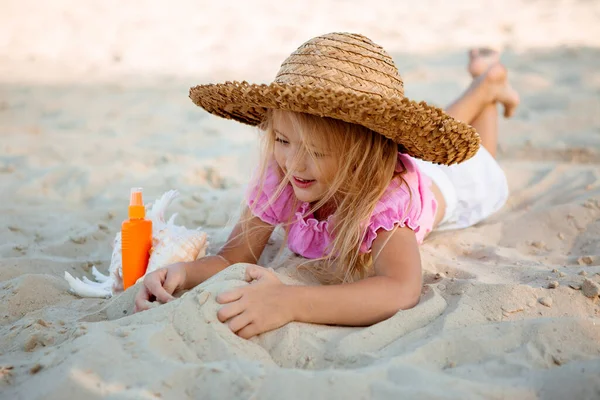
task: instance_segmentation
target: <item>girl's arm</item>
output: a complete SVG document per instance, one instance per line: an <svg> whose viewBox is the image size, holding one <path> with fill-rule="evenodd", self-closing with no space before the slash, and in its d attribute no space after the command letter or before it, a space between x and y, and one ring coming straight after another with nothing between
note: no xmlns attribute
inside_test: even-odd
<svg viewBox="0 0 600 400"><path fill-rule="evenodd" d="M288 286L286 299L294 320L303 322L355 326L371 325L391 317L399 310L415 307L419 300L422 286L421 263L418 245L414 232L408 226L388 232L380 229L372 247L374 259L375 276L351 283L325 286Z"/></svg>
<svg viewBox="0 0 600 400"><path fill-rule="evenodd" d="M256 263L263 251L274 228L274 227L262 221L257 217L252 216L245 226L249 229L244 229L243 219L239 221L231 233L227 242L219 252L217 256L207 256L195 261L178 263L161 268L148 274L144 277L143 284L136 296L134 312L150 309L151 303L156 300L165 303L174 300L173 294L178 291L191 289L232 264L240 262Z"/></svg>
<svg viewBox="0 0 600 400"><path fill-rule="evenodd" d="M207 256L192 262L185 263L186 278L184 288L191 289L231 265L237 263L250 263L255 264L260 257L275 227L254 216L250 216L250 220L246 223L247 231L243 230L244 226L240 219L234 228L226 243L221 249L216 256ZM248 214L241 218L248 218Z"/></svg>

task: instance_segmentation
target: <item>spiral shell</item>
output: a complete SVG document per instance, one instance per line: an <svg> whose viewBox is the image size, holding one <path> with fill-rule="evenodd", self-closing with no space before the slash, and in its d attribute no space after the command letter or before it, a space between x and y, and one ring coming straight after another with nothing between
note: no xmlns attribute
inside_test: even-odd
<svg viewBox="0 0 600 400"><path fill-rule="evenodd" d="M165 266L179 262L193 261L206 255L207 239L206 233L195 230L189 230L182 227L174 226L168 226L153 236L153 246L151 250L151 254L146 273L148 273Z"/></svg>
<svg viewBox="0 0 600 400"><path fill-rule="evenodd" d="M178 214L173 215L169 220L165 222L165 215L166 209L179 194L176 190L172 190L165 193L152 207L147 214L152 223L152 247L146 274L165 266L179 262L193 261L205 256L208 245L207 235L199 229L192 230L181 226L175 225L174 220ZM65 278L69 283L72 291L82 297L107 297L123 291L122 268L122 247L121 234L119 231L115 236L108 276L101 274L94 268L93 273L97 283L84 277L82 281L65 272Z"/></svg>
<svg viewBox="0 0 600 400"><path fill-rule="evenodd" d="M113 249L111 259L111 263L109 269L109 277L113 277L112 290L112 294L124 291L123 283L122 274L122 247L121 232L118 232L115 237L113 241Z"/></svg>

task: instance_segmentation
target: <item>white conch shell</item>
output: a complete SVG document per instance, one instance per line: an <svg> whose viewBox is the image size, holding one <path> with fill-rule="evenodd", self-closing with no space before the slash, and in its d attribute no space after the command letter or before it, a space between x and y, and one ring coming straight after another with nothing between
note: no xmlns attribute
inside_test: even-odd
<svg viewBox="0 0 600 400"><path fill-rule="evenodd" d="M206 234L198 231L192 231L180 226L171 225L164 228L153 235L153 245L147 271L150 272L167 265L174 264L174 263L194 260L206 256Z"/></svg>
<svg viewBox="0 0 600 400"><path fill-rule="evenodd" d="M178 214L173 214L169 220L165 223L165 211L169 204L179 195L177 191L172 190L164 194L158 202L152 207L149 216L153 223L153 240L150 258L147 269L147 273L167 265L180 262L192 261L205 256L208 243L206 233L196 230L191 230L184 227L175 225L174 220Z"/></svg>
<svg viewBox="0 0 600 400"><path fill-rule="evenodd" d="M165 193L152 207L148 213L148 217L152 222L152 236L153 242L146 274L173 263L192 261L205 256L208 245L206 234L198 229L192 230L174 224L175 214L165 222L165 210L179 194L176 190L172 190ZM96 282L90 280L85 277L81 280L73 277L65 270L65 278L69 284L72 292L82 297L109 297L123 290L121 245L121 233L117 232L114 240L110 267L108 276L101 274L94 266L92 270Z"/></svg>

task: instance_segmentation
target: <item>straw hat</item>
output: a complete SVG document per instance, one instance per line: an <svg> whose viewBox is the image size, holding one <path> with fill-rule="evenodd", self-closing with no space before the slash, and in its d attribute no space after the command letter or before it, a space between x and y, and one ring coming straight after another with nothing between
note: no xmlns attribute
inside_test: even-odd
<svg viewBox="0 0 600 400"><path fill-rule="evenodd" d="M380 47L362 35L346 33L331 33L311 39L301 46L284 61L273 83L267 85L250 84L244 81L201 85L191 88L189 96L195 104L216 115L254 126L261 124L268 108L299 112L337 119L362 125L393 140L403 147L409 155L431 162L450 165L467 160L478 151L480 141L478 133L470 126L451 117L439 108L410 100L404 96L403 82L391 57Z"/></svg>

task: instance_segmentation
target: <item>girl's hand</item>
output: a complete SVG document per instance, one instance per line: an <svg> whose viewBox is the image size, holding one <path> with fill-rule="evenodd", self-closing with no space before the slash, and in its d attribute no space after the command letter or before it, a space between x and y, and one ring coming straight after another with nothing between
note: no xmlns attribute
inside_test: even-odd
<svg viewBox="0 0 600 400"><path fill-rule="evenodd" d="M166 303L175 299L173 293L184 288L186 280L186 271L184 263L177 263L156 270L144 277L143 285L135 297L135 302L134 313L146 310L152 307L150 303L156 300L162 303Z"/></svg>
<svg viewBox="0 0 600 400"><path fill-rule="evenodd" d="M254 336L280 327L293 320L293 313L288 294L289 287L283 284L272 270L255 265L246 267L245 279L251 284L222 293L217 296L216 301L221 304L227 304L218 311L217 316L220 321L228 324L229 328L240 337L248 339Z"/></svg>

